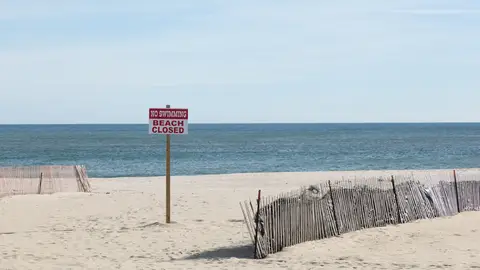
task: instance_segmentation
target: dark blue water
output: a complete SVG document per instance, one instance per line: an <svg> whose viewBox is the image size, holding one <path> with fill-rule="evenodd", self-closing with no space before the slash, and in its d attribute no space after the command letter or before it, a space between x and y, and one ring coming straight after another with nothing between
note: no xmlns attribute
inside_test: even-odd
<svg viewBox="0 0 480 270"><path fill-rule="evenodd" d="M303 171L336 170L443 168L480 167L480 124L253 124L189 125L189 135L172 137L172 174L177 175L210 174L249 172ZM25 125L10 126L0 125L0 166L57 164L64 165L83 164L87 166L90 177L141 176L164 175L165 139L162 135L148 135L148 125Z"/></svg>

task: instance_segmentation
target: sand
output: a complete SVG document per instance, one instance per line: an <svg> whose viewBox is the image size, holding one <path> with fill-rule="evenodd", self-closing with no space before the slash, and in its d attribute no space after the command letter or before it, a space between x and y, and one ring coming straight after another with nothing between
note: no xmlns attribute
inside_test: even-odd
<svg viewBox="0 0 480 270"><path fill-rule="evenodd" d="M277 173L173 177L173 201L172 224L164 225L164 178L150 178L91 179L93 193L59 193L51 195L20 195L0 199L0 269L337 269L469 269L480 268L480 212L467 212L453 217L419 221L414 223L358 231L334 238L300 244L286 249L263 260L253 260L251 244L239 205L239 201L255 197L258 189L262 189L264 194L273 194L348 174L374 175L379 172Z"/></svg>

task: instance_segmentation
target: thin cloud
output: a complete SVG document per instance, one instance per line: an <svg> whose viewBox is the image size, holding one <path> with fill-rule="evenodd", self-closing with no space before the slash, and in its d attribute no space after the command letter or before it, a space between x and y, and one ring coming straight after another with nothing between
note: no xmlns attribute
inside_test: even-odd
<svg viewBox="0 0 480 270"><path fill-rule="evenodd" d="M396 10L395 13L411 14L416 15L459 15L476 14L480 14L480 9L414 9L412 10Z"/></svg>

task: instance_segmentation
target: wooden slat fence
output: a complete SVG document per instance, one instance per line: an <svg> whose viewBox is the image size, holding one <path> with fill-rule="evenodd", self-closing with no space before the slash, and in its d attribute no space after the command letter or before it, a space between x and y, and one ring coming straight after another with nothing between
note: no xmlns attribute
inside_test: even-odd
<svg viewBox="0 0 480 270"><path fill-rule="evenodd" d="M0 167L0 197L23 194L49 194L59 192L90 192L91 188L85 166L80 166L52 166L4 167Z"/></svg>
<svg viewBox="0 0 480 270"><path fill-rule="evenodd" d="M480 171L473 172L463 171L459 173L454 170L420 175L415 174L362 178L344 179L340 181L329 181L290 192L261 198L258 213L257 202L245 201L240 204L244 217L246 226L255 249L254 257L259 259L280 251L285 247L308 241L318 240L362 229L410 222L421 219L427 219L454 215L462 211L480 211Z"/></svg>

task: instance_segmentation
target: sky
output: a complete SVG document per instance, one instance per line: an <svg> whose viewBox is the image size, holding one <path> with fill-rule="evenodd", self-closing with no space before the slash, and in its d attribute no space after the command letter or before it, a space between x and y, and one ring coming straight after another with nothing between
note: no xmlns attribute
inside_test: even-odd
<svg viewBox="0 0 480 270"><path fill-rule="evenodd" d="M123 0L0 0L0 124L129 123L148 123L148 108L169 105L175 108L189 108L190 123L254 123L277 122L287 123L376 122L480 122L480 1L444 0L355 1L291 0L207 0L203 1Z"/></svg>

